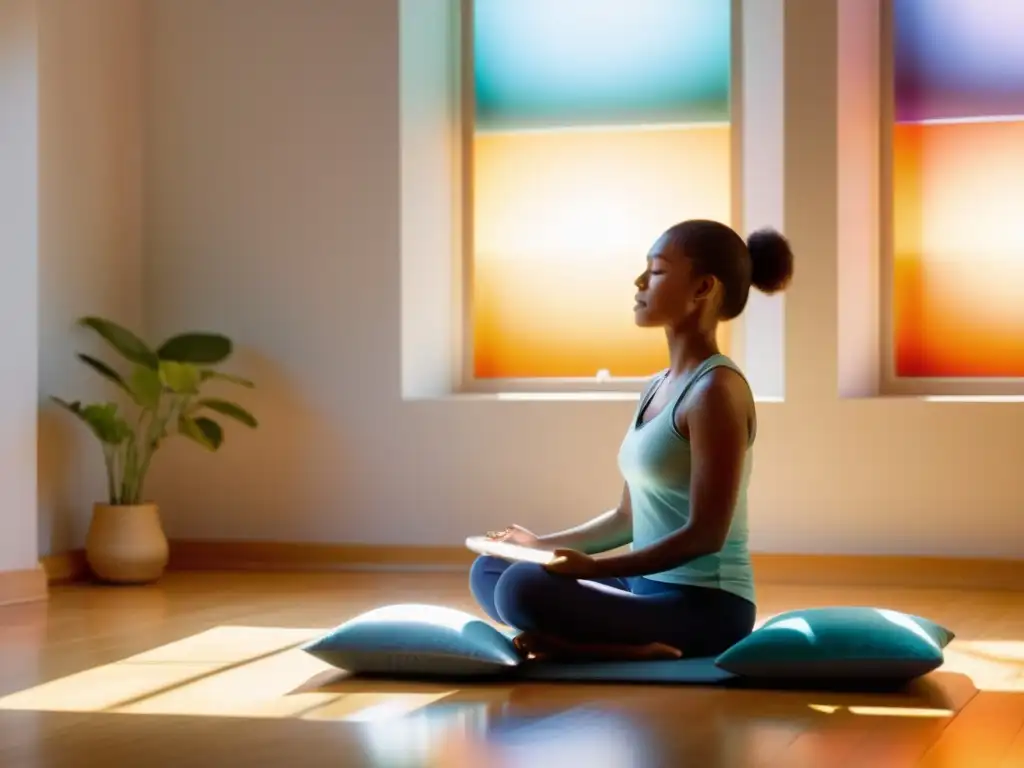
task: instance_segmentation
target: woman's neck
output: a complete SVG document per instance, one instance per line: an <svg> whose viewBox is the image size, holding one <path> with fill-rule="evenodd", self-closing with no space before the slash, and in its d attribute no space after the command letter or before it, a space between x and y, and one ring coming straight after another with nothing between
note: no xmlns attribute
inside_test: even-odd
<svg viewBox="0 0 1024 768"><path fill-rule="evenodd" d="M666 332L670 362L670 374L674 377L683 376L689 373L706 359L720 352L717 342L715 331L698 331L667 328Z"/></svg>

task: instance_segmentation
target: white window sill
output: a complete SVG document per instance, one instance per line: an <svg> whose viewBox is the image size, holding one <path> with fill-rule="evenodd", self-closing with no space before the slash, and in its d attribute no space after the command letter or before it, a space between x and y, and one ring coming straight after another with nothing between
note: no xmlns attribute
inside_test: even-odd
<svg viewBox="0 0 1024 768"><path fill-rule="evenodd" d="M636 403L640 396L640 392L626 391L566 391L556 392L463 392L437 396L411 397L405 399L410 402L421 402L425 401L436 402L625 402ZM783 398L755 397L756 403L783 403Z"/></svg>

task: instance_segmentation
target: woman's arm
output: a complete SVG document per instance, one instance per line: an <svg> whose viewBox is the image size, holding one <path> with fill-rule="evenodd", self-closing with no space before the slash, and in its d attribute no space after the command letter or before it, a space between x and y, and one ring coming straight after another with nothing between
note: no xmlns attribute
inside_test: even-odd
<svg viewBox="0 0 1024 768"><path fill-rule="evenodd" d="M628 553L595 559L597 570L595 577L624 577L648 575L677 567L699 557L720 551L727 536L739 490L749 435L750 409L749 390L740 376L729 369L720 368L711 372L693 393L693 404L686 414L684 428L688 429L692 455L690 517L687 526L647 547Z"/></svg>
<svg viewBox="0 0 1024 768"><path fill-rule="evenodd" d="M618 506L581 525L555 533L538 537L538 544L545 549L572 549L589 554L606 552L632 542L632 510L628 487L624 484L620 501Z"/></svg>

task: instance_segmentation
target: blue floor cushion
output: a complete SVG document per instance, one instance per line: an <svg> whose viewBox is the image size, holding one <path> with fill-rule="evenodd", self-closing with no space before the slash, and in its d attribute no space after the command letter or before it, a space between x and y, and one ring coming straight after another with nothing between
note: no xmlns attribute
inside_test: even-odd
<svg viewBox="0 0 1024 768"><path fill-rule="evenodd" d="M944 660L943 650L955 637L951 631L928 619L890 609L857 606L853 607L826 607L789 611L772 618L747 637L717 657L716 665L726 671L745 677L788 679L824 678L841 679L863 678L907 680L923 675L941 666Z"/></svg>
<svg viewBox="0 0 1024 768"><path fill-rule="evenodd" d="M401 673L420 676L482 676L504 674L515 668L520 662L510 636L472 615L452 608L420 604L400 604L378 608L357 616L304 645L303 650L328 664L352 673Z"/></svg>

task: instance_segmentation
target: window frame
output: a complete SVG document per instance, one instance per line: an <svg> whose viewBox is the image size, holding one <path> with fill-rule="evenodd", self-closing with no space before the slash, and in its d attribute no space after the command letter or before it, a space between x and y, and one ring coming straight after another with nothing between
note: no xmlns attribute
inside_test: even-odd
<svg viewBox="0 0 1024 768"><path fill-rule="evenodd" d="M879 228L879 294L880 316L879 321L881 361L880 395L909 396L943 399L959 399L1024 398L1024 378L998 377L900 377L896 370L894 268L895 264L895 228L893 174L894 166L893 131L895 123L895 0L880 0L879 88L880 98L879 110L880 132L879 175L879 201L880 205Z"/></svg>
<svg viewBox="0 0 1024 768"><path fill-rule="evenodd" d="M604 393L612 397L624 393L639 394L656 370L644 377L610 377L602 380L595 377L505 378L482 379L475 376L473 324L474 314L474 229L473 150L475 130L474 10L474 0L451 0L454 5L456 51L455 76L457 143L455 154L456 206L456 284L458 300L456 381L459 391L466 394L565 395L584 393L592 396ZM743 232L743 179L742 64L742 0L730 0L730 142L731 146L730 187L732 227ZM743 316L728 324L729 352L732 359L743 361Z"/></svg>

